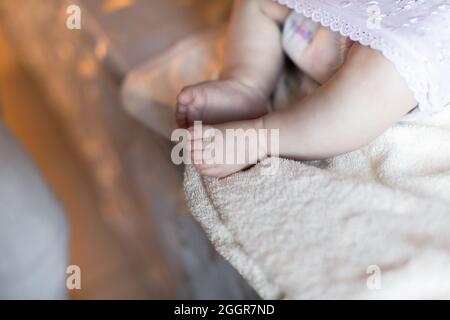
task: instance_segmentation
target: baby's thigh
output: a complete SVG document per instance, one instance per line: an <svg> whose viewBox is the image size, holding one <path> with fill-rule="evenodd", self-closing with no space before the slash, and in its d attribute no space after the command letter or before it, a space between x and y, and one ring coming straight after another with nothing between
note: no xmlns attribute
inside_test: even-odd
<svg viewBox="0 0 450 320"><path fill-rule="evenodd" d="M291 11L287 6L280 5L280 4L272 0L256 0L259 4L264 14L274 21L279 24L283 24Z"/></svg>

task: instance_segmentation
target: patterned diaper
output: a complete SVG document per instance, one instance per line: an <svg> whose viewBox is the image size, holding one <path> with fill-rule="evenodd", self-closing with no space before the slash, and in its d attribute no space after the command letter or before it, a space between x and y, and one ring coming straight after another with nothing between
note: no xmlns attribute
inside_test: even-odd
<svg viewBox="0 0 450 320"><path fill-rule="evenodd" d="M306 48L313 45L321 45L313 42L321 41L325 37L320 37L320 33L332 33L332 31L311 20L300 14L293 11L288 17L284 25L282 40L283 48L288 57L296 64L299 66L301 57ZM336 62L333 71L337 70L344 63L353 42L348 38L342 36L335 40L340 42L336 44Z"/></svg>

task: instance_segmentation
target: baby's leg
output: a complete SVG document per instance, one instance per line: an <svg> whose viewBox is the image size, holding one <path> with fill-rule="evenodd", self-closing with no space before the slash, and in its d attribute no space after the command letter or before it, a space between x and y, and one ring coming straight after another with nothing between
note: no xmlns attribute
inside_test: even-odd
<svg viewBox="0 0 450 320"><path fill-rule="evenodd" d="M314 94L299 102L291 109L267 116L264 120L266 128L280 128L280 152L283 156L306 160L325 159L356 150L368 144L394 124L417 105L412 93L391 62L384 58L382 54L377 51L356 44L351 51L347 62L336 75Z"/></svg>
<svg viewBox="0 0 450 320"><path fill-rule="evenodd" d="M268 115L257 120L236 122L217 126L217 130L224 132L228 129L245 128L261 129L280 129L279 156L302 160L325 159L355 150L369 143L394 124L417 105L412 93L393 65L378 52L362 46L355 45L350 54L347 62L335 76L313 94L300 101L291 107ZM217 165L197 164L198 168L202 174L212 176L223 177L241 170L259 159L252 159L247 165ZM267 146L267 139L260 139L246 148L250 150L259 149L260 158L273 154L274 150ZM198 155L198 143L196 152Z"/></svg>
<svg viewBox="0 0 450 320"><path fill-rule="evenodd" d="M219 80L206 82L184 88L179 95L176 115L178 124L182 127L187 127L197 120L210 124L223 123L229 121L252 119L259 117L267 113L268 107L268 98L272 92L283 63L283 55L281 45L281 25L289 12L287 8L278 4L271 0L238 0L236 2L229 32L229 40L225 65Z"/></svg>

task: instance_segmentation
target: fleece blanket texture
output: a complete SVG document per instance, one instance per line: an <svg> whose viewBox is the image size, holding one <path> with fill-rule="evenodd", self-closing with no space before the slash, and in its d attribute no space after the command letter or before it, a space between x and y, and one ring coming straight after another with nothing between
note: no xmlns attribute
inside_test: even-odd
<svg viewBox="0 0 450 320"><path fill-rule="evenodd" d="M229 260L252 285L264 299L385 299L450 298L450 111L446 111L423 122L398 124L368 146L358 151L326 161L304 162L281 160L276 174L269 176L260 174L263 167L278 159L269 159L248 170L222 180L200 177L193 167L187 167L185 177L185 189L191 212L202 225L219 252Z"/></svg>

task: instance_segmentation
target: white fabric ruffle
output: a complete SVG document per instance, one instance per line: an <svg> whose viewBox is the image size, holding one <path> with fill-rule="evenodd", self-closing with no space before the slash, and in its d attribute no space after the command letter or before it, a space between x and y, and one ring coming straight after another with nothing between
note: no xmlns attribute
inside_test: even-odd
<svg viewBox="0 0 450 320"><path fill-rule="evenodd" d="M402 75L418 102L418 112L414 112L409 116L410 120L420 115L430 115L441 111L450 104L450 86L448 82L450 78L450 0L379 0L375 1L353 0L274 0L321 24L354 41L379 51L396 66L398 72Z"/></svg>

